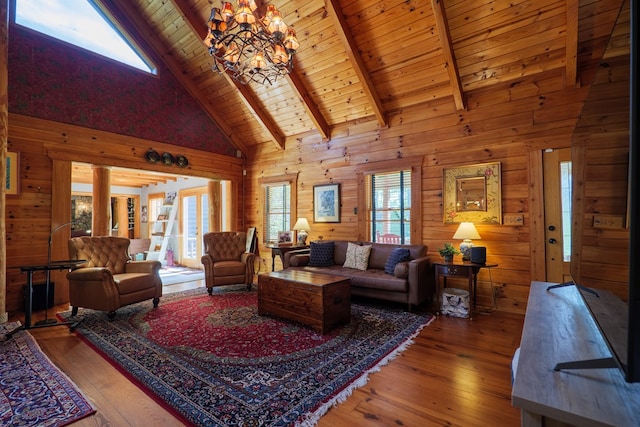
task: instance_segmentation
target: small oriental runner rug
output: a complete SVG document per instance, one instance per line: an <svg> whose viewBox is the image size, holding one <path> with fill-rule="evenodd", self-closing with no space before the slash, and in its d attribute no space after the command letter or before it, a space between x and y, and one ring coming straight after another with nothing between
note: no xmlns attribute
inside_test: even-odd
<svg viewBox="0 0 640 427"><path fill-rule="evenodd" d="M352 322L321 336L309 328L290 322L257 315L257 293L233 289L216 289L212 297L203 288L163 296L159 307L154 310L150 301L118 309L115 321L109 322L105 313L81 309L78 316L84 318L76 332L129 377L174 413L190 424L201 426L312 426L332 406L345 400L353 390L366 384L368 374L377 370L409 345L413 339L433 318L427 314L418 314L375 306L352 304ZM71 316L68 312L59 314L64 318Z"/></svg>
<svg viewBox="0 0 640 427"><path fill-rule="evenodd" d="M42 351L33 337L26 331L19 331L9 338L5 338L6 334L20 325L16 321L0 325L0 426L25 427L33 426L44 427L53 427L64 426L94 413L94 408L66 375L59 370Z"/></svg>

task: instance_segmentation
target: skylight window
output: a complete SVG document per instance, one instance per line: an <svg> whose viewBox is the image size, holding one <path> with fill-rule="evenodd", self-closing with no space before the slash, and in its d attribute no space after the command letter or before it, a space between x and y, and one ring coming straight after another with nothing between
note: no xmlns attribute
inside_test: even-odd
<svg viewBox="0 0 640 427"><path fill-rule="evenodd" d="M147 72L156 74L156 68L133 44L125 38L121 32L91 0L17 0L15 22L19 24L44 34L83 48Z"/></svg>

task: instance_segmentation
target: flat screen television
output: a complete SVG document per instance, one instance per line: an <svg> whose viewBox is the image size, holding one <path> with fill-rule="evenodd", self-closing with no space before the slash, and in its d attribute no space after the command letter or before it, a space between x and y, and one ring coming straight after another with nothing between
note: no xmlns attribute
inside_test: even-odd
<svg viewBox="0 0 640 427"><path fill-rule="evenodd" d="M580 292L611 352L612 357L600 359L562 362L556 366L556 370L568 369L619 368L622 372L626 381L631 383L640 381L640 217L639 204L640 200L639 171L640 165L640 148L638 141L640 118L638 113L640 109L637 76L640 71L638 65L638 7L635 2L631 2L630 71L630 101L628 189L629 266L628 283L628 299L626 304L617 298L585 288L575 281L567 283L578 286Z"/></svg>

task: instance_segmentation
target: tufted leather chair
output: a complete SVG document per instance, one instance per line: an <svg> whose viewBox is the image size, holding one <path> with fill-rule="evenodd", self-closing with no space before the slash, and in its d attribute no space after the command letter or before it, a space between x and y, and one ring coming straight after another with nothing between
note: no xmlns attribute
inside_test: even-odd
<svg viewBox="0 0 640 427"><path fill-rule="evenodd" d="M79 307L94 309L108 312L109 320L115 318L115 310L120 307L149 299L153 299L153 306L157 308L162 292L162 284L159 273L162 264L157 260L131 261L128 252L130 242L128 238L116 237L97 237L83 236L69 239L68 243L70 259L87 261L68 273L70 305L72 306L72 315L76 315Z"/></svg>
<svg viewBox="0 0 640 427"><path fill-rule="evenodd" d="M250 290L253 282L255 254L246 251L246 232L210 232L203 236L205 254L201 259L205 273L205 283L209 294L211 295L214 286L221 286L235 284L246 284Z"/></svg>

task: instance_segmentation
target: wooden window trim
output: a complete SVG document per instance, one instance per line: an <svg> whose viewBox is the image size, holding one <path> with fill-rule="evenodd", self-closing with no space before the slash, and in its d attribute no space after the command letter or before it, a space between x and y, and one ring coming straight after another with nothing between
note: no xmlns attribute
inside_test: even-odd
<svg viewBox="0 0 640 427"><path fill-rule="evenodd" d="M358 212L357 217L358 221L358 234L357 239L361 241L365 241L369 240L367 230L366 205L366 176L378 173L411 169L411 204L412 202L410 225L410 238L411 244L422 244L422 171L423 157L420 156L406 158L362 164L356 166L356 170L358 190Z"/></svg>
<svg viewBox="0 0 640 427"><path fill-rule="evenodd" d="M291 198L290 203L291 215L292 219L297 213L297 186L298 174L288 174L284 175L280 175L276 176L259 178L258 182L261 188L260 195L259 216L262 227L262 243L266 245L266 235L265 231L266 225L263 221L265 214L264 210L265 202L265 187L281 184L288 184L290 187L290 196ZM289 229L293 227L291 223Z"/></svg>

